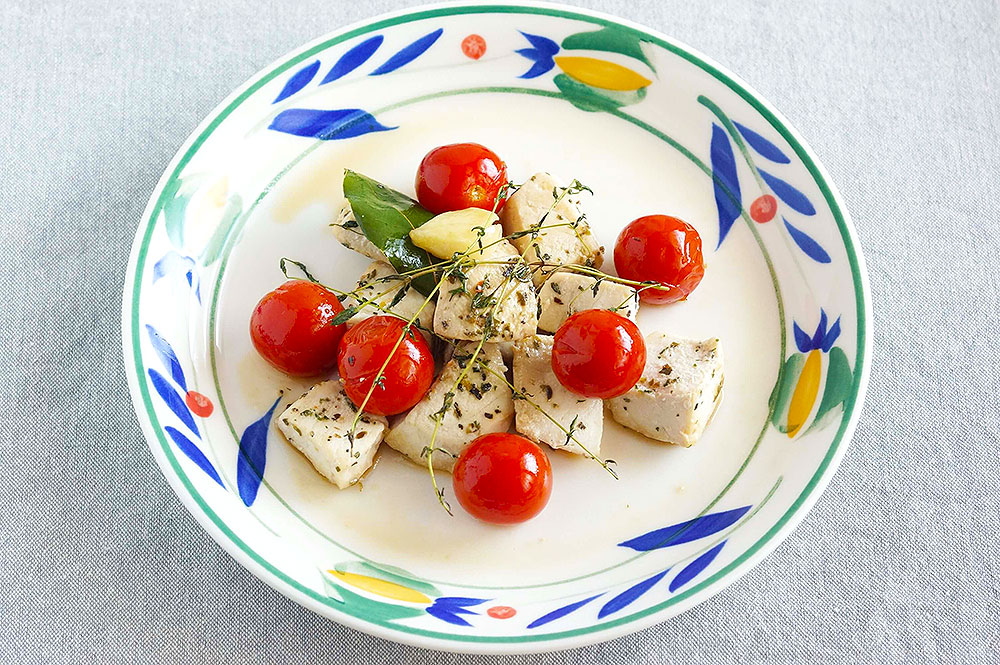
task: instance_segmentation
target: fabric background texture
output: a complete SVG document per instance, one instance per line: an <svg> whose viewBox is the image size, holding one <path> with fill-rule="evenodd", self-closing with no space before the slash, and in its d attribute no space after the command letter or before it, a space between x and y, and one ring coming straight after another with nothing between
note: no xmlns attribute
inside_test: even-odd
<svg viewBox="0 0 1000 665"><path fill-rule="evenodd" d="M0 5L0 299L0 662L13 663L1000 663L1000 489L1000 337L995 329L1000 305L1000 4L995 0L854 0L776 1L589 0L573 3L616 14L654 27L710 55L749 81L798 127L838 184L860 234L874 294L874 355L868 399L854 440L829 488L795 532L753 571L714 598L664 624L598 646L533 657L478 658L430 652L372 638L315 616L265 586L224 553L184 510L153 462L129 402L120 347L120 301L127 256L143 207L170 158L199 121L229 92L276 57L338 26L410 4L402 0L238 1L4 0Z"/></svg>

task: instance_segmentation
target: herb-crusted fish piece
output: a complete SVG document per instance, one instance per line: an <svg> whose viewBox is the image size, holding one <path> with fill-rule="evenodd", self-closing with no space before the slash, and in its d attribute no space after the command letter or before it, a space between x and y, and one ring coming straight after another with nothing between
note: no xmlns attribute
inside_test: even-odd
<svg viewBox="0 0 1000 665"><path fill-rule="evenodd" d="M462 269L462 274L451 274L444 280L434 314L433 329L436 334L447 339L478 341L486 334L489 341L513 341L534 334L537 329L537 300L527 265L521 259L516 249L508 241L501 241L470 260ZM491 312L493 320L487 325Z"/></svg>
<svg viewBox="0 0 1000 665"><path fill-rule="evenodd" d="M478 345L470 343L463 343L458 346L427 394L391 430L386 438L386 443L416 463L426 467L426 450L430 444L435 423L433 415L447 405L435 442L433 464L436 469L451 471L459 454L476 438L483 434L508 431L514 412L512 392L505 382L485 370L486 366L503 376L506 369L496 344L485 344L462 383L456 387L452 396L447 396Z"/></svg>
<svg viewBox="0 0 1000 665"><path fill-rule="evenodd" d="M546 412L541 412L526 400L515 400L516 430L537 443L544 443L553 448L577 454L599 456L603 430L603 403L601 399L587 398L572 393L561 385L552 369L551 360L553 340L551 336L536 335L521 340L515 344L513 366L513 383L517 390ZM576 441L570 440L566 433L570 429ZM546 413L560 425L546 417Z"/></svg>
<svg viewBox="0 0 1000 665"><path fill-rule="evenodd" d="M697 442L712 418L722 398L724 375L722 348L717 338L698 341L675 337L659 332L645 337L647 356L646 367L635 387L623 395L607 401L614 419L621 424L650 438L687 447Z"/></svg>
<svg viewBox="0 0 1000 665"><path fill-rule="evenodd" d="M636 289L626 285L585 275L564 271L559 271L551 274L539 291L540 312L538 326L540 330L554 333L565 320L574 313L589 309L603 309L613 311L634 321L638 310L638 295Z"/></svg>
<svg viewBox="0 0 1000 665"><path fill-rule="evenodd" d="M603 260L603 249L594 238L584 216L569 195L560 197L564 189L550 174L542 172L534 175L527 181L505 202L500 214L505 235L517 234L512 241L528 262L542 261L559 265L572 264L600 267ZM553 268L547 267L535 270L533 279L536 286L541 285ZM534 227L538 233L522 234Z"/></svg>
<svg viewBox="0 0 1000 665"><path fill-rule="evenodd" d="M362 305L367 300L374 301L400 318L409 320L419 311L420 313L415 322L429 341L433 322L435 305L433 299L424 306L425 298L403 278L396 271L391 265L383 261L375 261L367 267L359 279L356 292L357 297L348 297L343 303L345 307L362 307L346 324L351 327L372 316L387 314L373 304Z"/></svg>
<svg viewBox="0 0 1000 665"><path fill-rule="evenodd" d="M376 452L386 430L387 422L385 418L365 413L361 415L354 433L352 442L348 436L357 410L344 391L339 381L332 380L317 384L301 398L294 402L278 417L277 426L287 440L309 460L320 474L342 489L354 485L371 466Z"/></svg>
<svg viewBox="0 0 1000 665"><path fill-rule="evenodd" d="M335 222L330 225L334 237L345 247L375 260L386 262L386 256L378 247L367 238L356 220L349 203L345 202L342 207Z"/></svg>

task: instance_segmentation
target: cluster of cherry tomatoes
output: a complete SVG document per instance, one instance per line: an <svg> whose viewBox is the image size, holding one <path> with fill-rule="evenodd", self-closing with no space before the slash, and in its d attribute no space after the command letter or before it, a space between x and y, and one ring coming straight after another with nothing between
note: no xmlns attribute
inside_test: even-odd
<svg viewBox="0 0 1000 665"><path fill-rule="evenodd" d="M331 323L344 309L335 293L314 282L292 279L261 298L250 319L250 336L257 351L276 368L293 376L315 376L338 370L348 397L363 411L388 417L410 409L428 392L434 377L434 356L422 335L394 316L372 316L349 328ZM453 488L458 501L473 516L492 523L522 522L544 509L551 493L552 473L547 455L536 443L513 433L494 433L479 437L461 453L453 471ZM646 350L642 334L632 321L608 310L586 310L570 316L553 336L552 369L566 389L585 397L608 399L622 394L633 388L645 368ZM659 285L639 287L642 302L661 304L682 300L699 284L704 274L700 235L693 227L679 219L659 214L634 219L620 234L614 248L614 263L620 278ZM433 148L422 160L414 182L419 204L435 214L474 207L495 211L503 205L502 189L508 181L506 165L493 151L475 143L460 143Z"/></svg>

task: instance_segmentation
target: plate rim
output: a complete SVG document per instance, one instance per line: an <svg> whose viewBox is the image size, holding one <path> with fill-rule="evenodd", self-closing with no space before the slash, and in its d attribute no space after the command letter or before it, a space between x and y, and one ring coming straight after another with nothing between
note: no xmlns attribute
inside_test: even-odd
<svg viewBox="0 0 1000 665"><path fill-rule="evenodd" d="M855 227L842 197L814 152L783 114L740 77L701 52L654 29L614 15L559 3L518 1L504 2L464 0L420 5L363 19L336 29L291 50L257 71L212 109L184 141L161 175L141 216L127 264L122 301L122 347L131 399L140 427L160 470L187 510L224 550L263 582L290 599L333 621L381 638L420 647L467 653L533 653L578 647L614 639L664 621L715 595L747 573L791 534L829 484L850 444L864 405L869 380L872 350L871 294L866 264ZM175 459L169 459L158 442L160 434L153 426L137 373L135 335L139 289L135 279L142 250L155 223L152 218L165 187L226 116L257 89L334 40L342 41L368 29L440 16L519 12L624 26L643 33L728 86L767 119L792 145L831 206L854 277L858 346L855 364L857 379L840 426L825 456L801 493L774 525L735 560L663 608L662 603L612 622L587 626L570 631L532 636L467 636L383 626L342 612L317 601L240 538L197 493Z"/></svg>

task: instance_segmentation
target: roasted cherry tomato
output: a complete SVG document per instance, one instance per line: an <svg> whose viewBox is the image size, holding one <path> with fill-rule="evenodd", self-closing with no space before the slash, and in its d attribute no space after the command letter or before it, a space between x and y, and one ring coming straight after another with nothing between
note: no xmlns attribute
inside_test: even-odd
<svg viewBox="0 0 1000 665"><path fill-rule="evenodd" d="M415 187L419 204L435 214L474 207L489 210L494 210L500 189L507 181L507 167L496 154L484 146L473 143L458 143L438 147L428 152L422 160L417 172Z"/></svg>
<svg viewBox="0 0 1000 665"><path fill-rule="evenodd" d="M645 367L646 349L644 340L637 326L630 320L611 311L593 309L579 312L569 317L554 334L551 362L553 370L561 384L572 392L587 397L607 399L621 395L631 389L640 378Z"/></svg>
<svg viewBox="0 0 1000 665"><path fill-rule="evenodd" d="M658 282L669 289L646 288L640 291L640 298L644 303L663 304L683 300L697 287L704 275L701 237L696 229L680 219L664 215L651 215L636 219L624 228L617 239L614 251L615 266L619 276L629 280Z"/></svg>
<svg viewBox="0 0 1000 665"><path fill-rule="evenodd" d="M392 415L400 413L414 406L430 388L434 373L434 360L428 344L415 327L407 328L406 322L394 316L373 316L357 324L344 335L338 351L337 363L341 379L348 397L360 408L364 403L364 411L379 415ZM383 379L375 383L381 369ZM365 402L370 390L372 396Z"/></svg>
<svg viewBox="0 0 1000 665"><path fill-rule="evenodd" d="M264 296L257 305L250 318L250 333L252 341L259 354L279 370L294 376L309 376L327 372L336 366L338 344L345 331L345 325L334 326L329 323L344 309L335 294L322 286L305 280L290 280Z"/></svg>
<svg viewBox="0 0 1000 665"><path fill-rule="evenodd" d="M538 445L519 435L508 433L492 433L478 437L460 454L453 471L453 486L456 497L465 510L480 520L500 524L523 522L537 515L547 505L552 489L552 472L548 458Z"/></svg>

